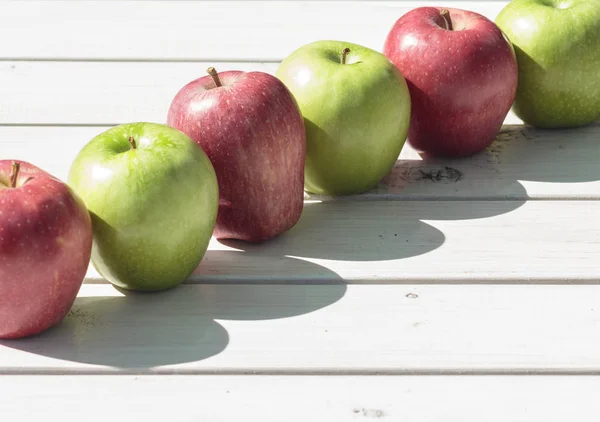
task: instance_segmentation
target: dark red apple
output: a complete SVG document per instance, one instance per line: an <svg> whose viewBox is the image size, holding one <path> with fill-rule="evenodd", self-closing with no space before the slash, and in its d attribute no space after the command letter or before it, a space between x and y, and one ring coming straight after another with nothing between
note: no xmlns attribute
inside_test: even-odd
<svg viewBox="0 0 600 422"><path fill-rule="evenodd" d="M37 334L61 322L71 308L81 286L89 265L92 245L92 228L90 215L82 200L64 183L29 163L21 161L0 160L0 339L19 338Z"/></svg>
<svg viewBox="0 0 600 422"><path fill-rule="evenodd" d="M495 23L480 14L462 9L430 7L420 7L410 11L399 18L388 33L384 45L383 52L400 70L407 81L411 97L411 118L407 142L418 151L433 155L455 157L471 155L484 149L493 142L511 107L516 95L518 76L517 64L513 47Z"/></svg>
<svg viewBox="0 0 600 422"><path fill-rule="evenodd" d="M175 96L168 111L167 124L185 133L205 151L212 163L216 173L219 187L219 209L213 235L218 239L237 239L253 242L261 242L274 237L293 227L299 219L303 209L304 193L304 169L306 154L306 136L303 118L294 97L280 80L269 74L262 72L225 71L218 74L214 68L209 68L208 74L185 85Z"/></svg>

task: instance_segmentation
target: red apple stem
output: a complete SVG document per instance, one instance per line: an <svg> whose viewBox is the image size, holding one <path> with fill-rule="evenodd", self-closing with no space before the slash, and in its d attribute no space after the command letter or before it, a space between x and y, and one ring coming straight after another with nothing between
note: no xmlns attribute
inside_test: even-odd
<svg viewBox="0 0 600 422"><path fill-rule="evenodd" d="M137 147L135 139L134 140L133 136L129 136L128 140L133 150L134 148L134 151Z"/></svg>
<svg viewBox="0 0 600 422"><path fill-rule="evenodd" d="M341 55L341 64L346 64L346 59L349 52L350 54L350 49L348 48L344 48Z"/></svg>
<svg viewBox="0 0 600 422"><path fill-rule="evenodd" d="M451 31L453 30L453 26L449 11L446 9L442 9L440 12L440 14L444 21L445 27L445 29Z"/></svg>
<svg viewBox="0 0 600 422"><path fill-rule="evenodd" d="M11 166L11 170L9 178L9 187L11 188L15 188L16 186L18 176L20 168L20 164L19 162L15 162L13 161Z"/></svg>
<svg viewBox="0 0 600 422"><path fill-rule="evenodd" d="M211 66L207 69L207 73L211 76L217 88L222 86L222 84L218 75L218 73L215 68Z"/></svg>

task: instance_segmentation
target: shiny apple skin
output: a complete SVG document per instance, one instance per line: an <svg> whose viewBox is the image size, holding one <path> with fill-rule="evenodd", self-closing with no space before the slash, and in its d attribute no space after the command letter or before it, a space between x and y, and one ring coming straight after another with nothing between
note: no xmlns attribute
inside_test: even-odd
<svg viewBox="0 0 600 422"><path fill-rule="evenodd" d="M411 118L407 142L418 151L431 155L455 157L468 156L483 150L494 141L515 99L518 81L518 69L515 53L512 45L494 22L475 12L447 7L454 29L446 30L440 7L420 7L410 11L398 19L388 34L384 44L383 52L401 71L408 83L412 101Z"/></svg>
<svg viewBox="0 0 600 422"><path fill-rule="evenodd" d="M41 169L29 163L21 161L16 188L7 187L13 160L1 160L0 165L0 339L14 339L36 335L61 322L70 310L82 284L89 265L92 245L92 229L90 215L82 200L64 183Z"/></svg>

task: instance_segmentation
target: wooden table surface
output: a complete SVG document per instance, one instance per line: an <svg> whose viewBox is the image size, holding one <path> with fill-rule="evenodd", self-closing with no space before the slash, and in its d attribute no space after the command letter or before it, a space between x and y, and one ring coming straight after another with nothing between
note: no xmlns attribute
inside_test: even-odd
<svg viewBox="0 0 600 422"><path fill-rule="evenodd" d="M494 144L476 156L458 160L423 159L406 145L394 170L368 194L341 198L309 197L297 227L263 245L212 241L203 262L184 285L160 294L126 294L113 288L91 268L70 315L57 327L35 338L0 342L0 420L13 421L50 419L98 421L129 419L151 421L343 421L376 419L400 421L524 421L597 421L600 414L600 200L600 124L574 130L537 131L510 114ZM493 19L507 1L288 1L127 1L111 2L3 1L0 10L0 158L25 159L64 180L74 156L92 137L116 124L137 121L165 122L169 102L182 85L204 74L206 68L275 71L280 60L300 45L320 39L341 39L381 50L386 32L401 14L419 5L448 5L478 11Z"/></svg>

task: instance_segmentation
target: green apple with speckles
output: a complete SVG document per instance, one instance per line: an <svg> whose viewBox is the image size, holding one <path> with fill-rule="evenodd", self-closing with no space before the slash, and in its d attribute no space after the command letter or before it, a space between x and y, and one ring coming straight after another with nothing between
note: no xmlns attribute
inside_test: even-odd
<svg viewBox="0 0 600 422"><path fill-rule="evenodd" d="M362 193L374 187L394 166L406 140L410 118L410 96L406 82L400 71L383 54L363 46L347 42L332 40L321 40L300 47L282 61L275 74L288 88L296 98L305 121L307 148L305 167L305 192L333 196Z"/></svg>
<svg viewBox="0 0 600 422"><path fill-rule="evenodd" d="M157 291L172 288L183 282L201 262L207 249L215 225L218 206L218 186L215 171L206 154L188 136L176 129L156 123L139 122L119 125L97 135L80 150L69 170L68 184L84 201L91 215L93 231L92 262L97 271L114 285L125 289L141 291Z"/></svg>
<svg viewBox="0 0 600 422"><path fill-rule="evenodd" d="M583 126L600 119L600 0L513 0L497 16L496 23L514 45L519 69L519 80L516 98L513 107L514 113L526 123L543 128L562 128Z"/></svg>

